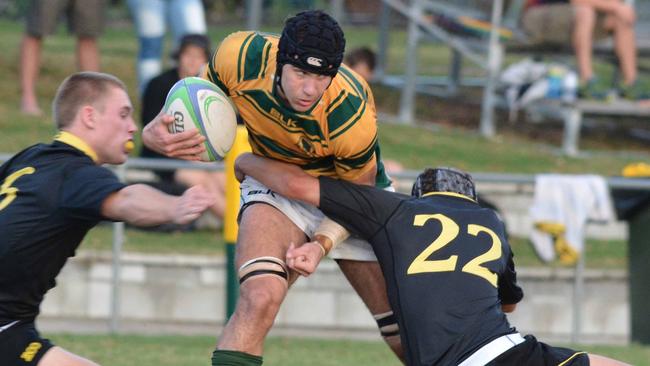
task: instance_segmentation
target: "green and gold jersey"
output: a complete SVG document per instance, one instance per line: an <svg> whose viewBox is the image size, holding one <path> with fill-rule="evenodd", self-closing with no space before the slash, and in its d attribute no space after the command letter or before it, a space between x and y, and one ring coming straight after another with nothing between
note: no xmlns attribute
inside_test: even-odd
<svg viewBox="0 0 650 366"><path fill-rule="evenodd" d="M363 79L343 64L321 98L308 112L297 112L283 102L275 92L274 78L276 69L276 55L279 38L275 35L248 31L234 33L225 38L205 69L203 77L213 82L229 95L236 106L249 132L249 139L253 152L259 155L299 165L310 174L316 176L324 175L349 180L354 180L375 167L375 155L377 148L377 137L376 114L373 96L369 87ZM381 173L377 180L378 185L386 185L387 180L382 169L378 169Z"/></svg>

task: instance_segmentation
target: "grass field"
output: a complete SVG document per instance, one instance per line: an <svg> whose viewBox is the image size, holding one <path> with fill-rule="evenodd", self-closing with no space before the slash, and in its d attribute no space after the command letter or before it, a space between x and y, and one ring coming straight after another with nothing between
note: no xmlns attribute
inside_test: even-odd
<svg viewBox="0 0 650 366"><path fill-rule="evenodd" d="M102 364L114 366L198 366L208 365L216 338L201 336L121 336L73 335L55 334L50 337L58 345L92 359ZM271 338L267 341L264 366L395 366L399 364L383 343L366 341L328 340L288 338ZM604 346L564 345L569 347L599 354L622 360L637 366L650 366L650 348L637 345L623 346Z"/></svg>

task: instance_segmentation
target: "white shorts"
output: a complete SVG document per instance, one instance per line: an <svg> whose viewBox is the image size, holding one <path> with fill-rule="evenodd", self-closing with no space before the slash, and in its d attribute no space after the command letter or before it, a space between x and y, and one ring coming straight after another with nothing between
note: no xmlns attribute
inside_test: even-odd
<svg viewBox="0 0 650 366"><path fill-rule="evenodd" d="M325 216L318 208L302 202L285 198L284 196L272 191L260 182L251 177L247 176L240 186L241 191L240 206L240 216L241 214L241 209L250 204L256 202L264 202L274 207L280 211L285 215L300 229L311 239L315 231ZM330 258L363 261L378 261L371 246L368 242L356 237L350 237L342 242L328 254Z"/></svg>

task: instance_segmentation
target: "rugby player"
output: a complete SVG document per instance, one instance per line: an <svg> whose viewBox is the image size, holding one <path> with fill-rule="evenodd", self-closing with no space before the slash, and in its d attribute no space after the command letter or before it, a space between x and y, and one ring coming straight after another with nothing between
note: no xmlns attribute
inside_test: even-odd
<svg viewBox="0 0 650 366"><path fill-rule="evenodd" d="M143 184L126 186L109 170L99 165L124 163L131 149L136 128L132 115L133 109L124 84L113 75L91 72L83 72L70 75L60 86L53 101L53 115L59 132L51 144L38 144L21 151L0 167L0 303L0 366L80 366L97 364L53 345L49 340L41 337L35 326L35 320L45 293L55 286L55 278L70 256L74 256L77 248L88 231L102 220L125 221L135 225L146 226L170 223L185 224L195 219L213 203L214 199L201 186L190 188L180 197L170 196Z"/></svg>
<svg viewBox="0 0 650 366"><path fill-rule="evenodd" d="M276 193L319 207L324 214L366 239L372 244L386 279L389 298L398 320L407 365L486 365L520 366L621 365L625 364L604 357L564 348L555 347L539 342L531 335L522 336L508 322L504 312L512 312L524 295L517 283L512 251L507 241L503 224L492 210L478 206L473 180L469 174L450 168L427 169L417 177L410 196L325 177L314 178L295 166L246 153L237 158L236 173L238 179L256 178ZM289 267L304 275L312 274L322 257L330 251L338 240L318 235L315 240L289 249L286 260Z"/></svg>
<svg viewBox="0 0 650 366"><path fill-rule="evenodd" d="M232 98L248 130L250 143L255 154L296 164L313 176L330 176L349 181L384 188L390 185L379 158L375 107L372 93L366 81L341 63L345 46L344 34L336 21L323 11L306 11L288 19L280 37L269 34L251 31L235 33L225 38L202 75L217 85ZM342 237L348 236L342 227L327 219L319 228L323 215L319 210L274 193L255 179L246 179L241 186L240 228L236 249L236 264L239 268L240 294L235 312L228 322L213 355L213 364L258 365L262 363L263 342L272 325L290 284L298 276L286 268L284 258L290 242L303 243L316 233L323 231ZM396 321L389 306L383 278L372 249L368 243L351 237L330 253L377 321L383 336L397 355L401 354ZM202 147L195 147L197 139L181 139L169 134L165 125L173 120L170 116L161 116L144 128L143 139L146 145L169 156L193 159Z"/></svg>

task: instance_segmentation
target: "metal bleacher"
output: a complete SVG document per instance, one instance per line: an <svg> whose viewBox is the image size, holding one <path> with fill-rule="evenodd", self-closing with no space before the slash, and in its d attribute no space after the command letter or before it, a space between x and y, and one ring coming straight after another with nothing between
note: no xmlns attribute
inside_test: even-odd
<svg viewBox="0 0 650 366"><path fill-rule="evenodd" d="M481 108L480 133L486 137L493 137L496 133L494 118L494 109L505 104L498 93L498 78L506 54L530 54L553 58L559 56L572 57L571 45L531 44L519 26L519 19L526 0L460 0L452 2L428 0L382 0L382 12L380 18L377 80L381 83L401 89L401 95L398 120L405 124L414 121L414 103L416 92L445 97L458 95L459 87L483 87ZM600 103L579 100L574 103L565 103L544 101L532 106L536 113L564 121L564 134L562 152L568 155L577 155L580 133L583 117L588 115L617 118L622 117L640 119L650 117L650 106L623 101ZM417 54L422 41L439 42L451 49L451 57L447 75L435 77L418 75ZM387 53L391 24L394 14L398 14L406 19L408 34L405 58L404 75L387 75ZM639 58L650 57L650 39L645 38L650 32L650 1L637 1L637 45ZM452 19L462 17L476 20L484 25L484 35L472 36L441 26L439 22L432 21L431 14L444 14ZM616 63L612 40L594 45L594 56ZM466 59L484 72L484 77L477 78L462 77L462 59ZM640 62L639 71L648 71L648 67Z"/></svg>

